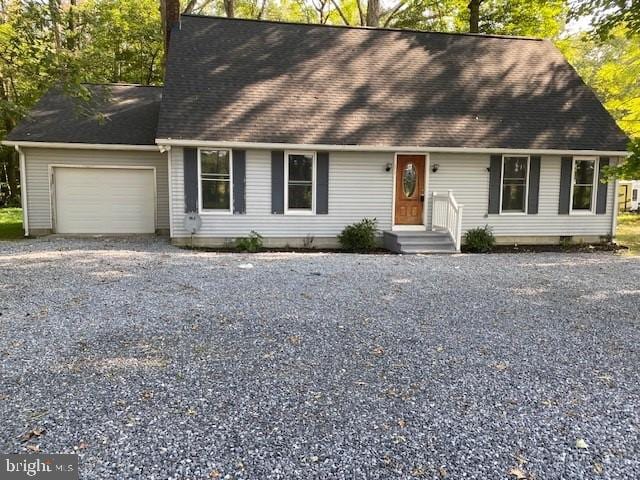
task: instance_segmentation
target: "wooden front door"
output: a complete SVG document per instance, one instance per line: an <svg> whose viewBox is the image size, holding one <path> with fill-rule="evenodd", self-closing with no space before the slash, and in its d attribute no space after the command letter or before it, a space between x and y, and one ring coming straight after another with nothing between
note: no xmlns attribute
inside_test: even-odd
<svg viewBox="0 0 640 480"><path fill-rule="evenodd" d="M397 225L424 225L423 215L425 184L425 155L398 155L396 165L395 206L395 219L394 223Z"/></svg>

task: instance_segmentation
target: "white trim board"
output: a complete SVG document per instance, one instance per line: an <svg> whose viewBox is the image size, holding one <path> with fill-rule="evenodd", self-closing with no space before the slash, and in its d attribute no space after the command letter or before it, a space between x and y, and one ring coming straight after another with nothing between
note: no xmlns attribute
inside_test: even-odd
<svg viewBox="0 0 640 480"><path fill-rule="evenodd" d="M26 141L5 141L0 142L4 145L9 146L16 146L24 148L50 148L73 149L113 150L129 150L152 151L159 151L159 145L140 145L118 144L101 144L79 143L48 142Z"/></svg>
<svg viewBox="0 0 640 480"><path fill-rule="evenodd" d="M231 148L289 150L310 150L343 151L389 152L400 153L421 153L425 152L458 153L494 153L536 155L534 154L555 155L588 155L611 156L628 156L629 152L623 151L577 150L531 149L485 148L463 147L395 146L377 145L343 145L321 144L298 144L254 142L216 141L165 139L157 138L156 143L160 146L173 146L202 147L213 146Z"/></svg>

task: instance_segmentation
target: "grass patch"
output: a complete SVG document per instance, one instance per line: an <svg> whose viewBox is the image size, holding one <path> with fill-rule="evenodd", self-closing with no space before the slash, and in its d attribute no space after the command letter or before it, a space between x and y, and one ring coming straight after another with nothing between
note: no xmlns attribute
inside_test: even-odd
<svg viewBox="0 0 640 480"><path fill-rule="evenodd" d="M10 240L23 238L24 234L22 227L22 210L19 208L2 208L0 211L0 240Z"/></svg>
<svg viewBox="0 0 640 480"><path fill-rule="evenodd" d="M633 255L640 255L640 214L634 214L627 213L619 215L616 234L616 238L617 242L628 247L629 247L629 253Z"/></svg>

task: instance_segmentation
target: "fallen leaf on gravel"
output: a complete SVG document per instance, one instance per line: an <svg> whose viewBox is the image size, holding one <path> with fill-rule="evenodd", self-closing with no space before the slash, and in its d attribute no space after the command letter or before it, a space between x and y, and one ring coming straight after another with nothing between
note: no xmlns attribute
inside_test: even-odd
<svg viewBox="0 0 640 480"><path fill-rule="evenodd" d="M186 412L187 415L191 416L195 416L197 413L196 409L188 408Z"/></svg>
<svg viewBox="0 0 640 480"><path fill-rule="evenodd" d="M444 466L440 466L442 467L439 467L438 471L441 478L446 478L448 475L448 473Z"/></svg>
<svg viewBox="0 0 640 480"><path fill-rule="evenodd" d="M576 448L581 449L588 449L588 445L584 439L580 438L579 437L576 441Z"/></svg>
<svg viewBox="0 0 640 480"><path fill-rule="evenodd" d="M319 457L314 455L313 455L309 457L309 460L313 463L317 463L319 461Z"/></svg>
<svg viewBox="0 0 640 480"><path fill-rule="evenodd" d="M381 346L377 345L379 346L375 346L372 351L372 354L378 357L380 357L384 355L384 350Z"/></svg>
<svg viewBox="0 0 640 480"><path fill-rule="evenodd" d="M528 479L526 474L521 468L517 467L512 467L508 472L509 475L514 477L518 480L524 480Z"/></svg>
<svg viewBox="0 0 640 480"><path fill-rule="evenodd" d="M77 447L80 451L81 450L88 448L89 445L85 442L83 441L81 441Z"/></svg>
<svg viewBox="0 0 640 480"><path fill-rule="evenodd" d="M289 341L291 345L298 346L301 344L301 337L296 335L293 335L288 337L288 341Z"/></svg>
<svg viewBox="0 0 640 480"><path fill-rule="evenodd" d="M210 478L215 479L221 478L222 475L220 471L216 469L210 472L209 475Z"/></svg>
<svg viewBox="0 0 640 480"><path fill-rule="evenodd" d="M439 345L436 349L437 352L440 353L444 351L444 347L441 345Z"/></svg>
<svg viewBox="0 0 640 480"><path fill-rule="evenodd" d="M153 391L149 390L146 390L142 392L141 398L144 400L148 400L153 398Z"/></svg>
<svg viewBox="0 0 640 480"><path fill-rule="evenodd" d="M39 445L37 444L29 444L25 446L27 450L32 452L37 453L41 451Z"/></svg>
<svg viewBox="0 0 640 480"><path fill-rule="evenodd" d="M393 462L393 460L389 455L385 455L382 460L385 466L390 466Z"/></svg>
<svg viewBox="0 0 640 480"><path fill-rule="evenodd" d="M403 419L399 419L398 422L399 427L401 428L405 428L406 426L406 421Z"/></svg>
<svg viewBox="0 0 640 480"><path fill-rule="evenodd" d="M421 466L415 466L411 469L410 473L412 476L417 477L422 477L426 475L426 470Z"/></svg>
<svg viewBox="0 0 640 480"><path fill-rule="evenodd" d="M494 365L497 370L499 371L503 371L507 369L508 367L508 363L504 362L499 362Z"/></svg>
<svg viewBox="0 0 640 480"><path fill-rule="evenodd" d="M595 473L600 474L604 473L604 468L602 464L597 462L593 464L593 469Z"/></svg>
<svg viewBox="0 0 640 480"><path fill-rule="evenodd" d="M45 429L40 427L37 427L27 432L26 432L19 437L22 442L25 442L29 440L34 437L39 437L45 434L46 430Z"/></svg>

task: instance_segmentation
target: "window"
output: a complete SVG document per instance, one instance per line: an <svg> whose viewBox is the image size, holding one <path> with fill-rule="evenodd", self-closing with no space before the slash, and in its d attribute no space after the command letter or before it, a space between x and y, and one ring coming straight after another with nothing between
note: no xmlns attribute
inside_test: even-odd
<svg viewBox="0 0 640 480"><path fill-rule="evenodd" d="M594 203L594 195L596 190L597 172L597 162L595 158L579 157L575 157L573 163L571 204L573 212L583 212L587 213L592 212Z"/></svg>
<svg viewBox="0 0 640 480"><path fill-rule="evenodd" d="M633 189L632 192L632 201L637 201L638 199L638 191L637 189Z"/></svg>
<svg viewBox="0 0 640 480"><path fill-rule="evenodd" d="M315 171L316 158L314 153L300 152L289 152L286 156L286 164L285 171L286 179L285 194L287 213L312 213L314 209Z"/></svg>
<svg viewBox="0 0 640 480"><path fill-rule="evenodd" d="M218 150L200 149L199 154L200 192L200 203L202 211L213 211L226 212L231 210L231 191L232 187L231 178L231 155L229 150Z"/></svg>
<svg viewBox="0 0 640 480"><path fill-rule="evenodd" d="M504 156L503 159L501 205L501 212L514 213L526 213L527 191L529 167L529 156Z"/></svg>

